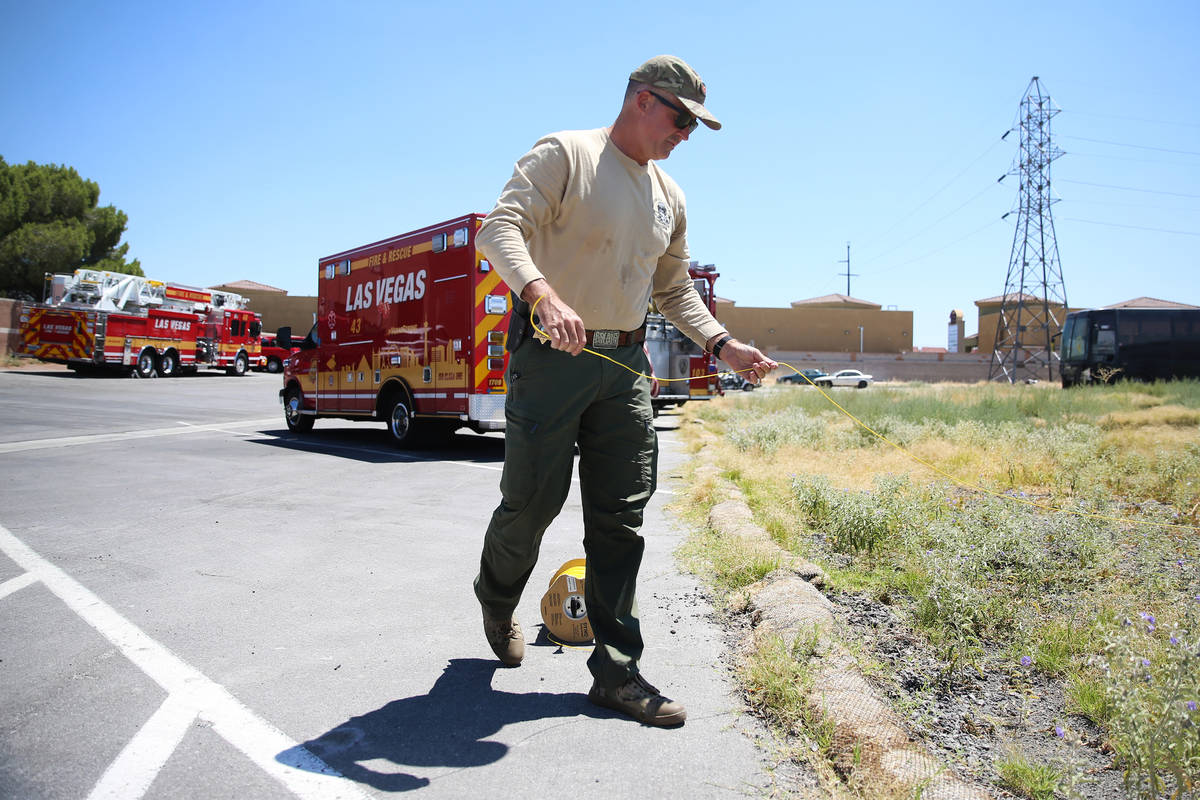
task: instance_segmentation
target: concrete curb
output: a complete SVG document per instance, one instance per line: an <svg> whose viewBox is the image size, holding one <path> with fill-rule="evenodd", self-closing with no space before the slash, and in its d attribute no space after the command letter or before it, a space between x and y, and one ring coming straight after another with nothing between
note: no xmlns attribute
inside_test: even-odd
<svg viewBox="0 0 1200 800"><path fill-rule="evenodd" d="M813 686L806 699L812 708L834 724L833 766L844 775L853 772L855 784L878 788L886 795L898 791L913 797L919 790L922 800L989 800L997 796L957 778L924 748L912 740L889 705L877 695L857 666L855 659L835 635L836 623L830 602L818 588L826 582L822 569L783 550L756 524L739 488L719 476L717 468L706 464L697 470L698 477L713 480L728 498L713 507L708 522L720 536L736 538L767 555L773 551L782 566L747 589L747 607L751 628L743 643L743 652L751 652L760 636L777 635L789 644L816 636L817 645L808 665L814 670Z"/></svg>

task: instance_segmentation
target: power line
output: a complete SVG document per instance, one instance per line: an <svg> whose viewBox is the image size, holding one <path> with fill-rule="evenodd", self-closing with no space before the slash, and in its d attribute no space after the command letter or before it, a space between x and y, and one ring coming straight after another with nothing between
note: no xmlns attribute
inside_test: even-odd
<svg viewBox="0 0 1200 800"><path fill-rule="evenodd" d="M989 183L980 191L953 209L924 228L916 232L887 250L866 260L863 264L870 264L893 252L914 239L922 235L978 198L999 184L997 183Z"/></svg>
<svg viewBox="0 0 1200 800"><path fill-rule="evenodd" d="M891 271L928 258L964 241L1001 222L1003 218L996 218L980 227L961 237L933 250L903 262L875 271L870 275L880 275Z"/></svg>
<svg viewBox="0 0 1200 800"><path fill-rule="evenodd" d="M1131 162L1174 165L1189 166L1195 166L1195 162L1177 160L1137 158L1085 152L1071 150L1069 154L1074 157L1089 157L1113 160L1118 160Z"/></svg>
<svg viewBox="0 0 1200 800"><path fill-rule="evenodd" d="M1132 148L1171 153L1200 156L1200 152L1147 146L1106 140L1075 136L1063 135L1061 138L1126 147Z"/></svg>
<svg viewBox="0 0 1200 800"><path fill-rule="evenodd" d="M1163 195L1192 198L1200 198L1200 195L1194 194L1142 189L1132 187L1095 183L1065 179L1060 179L1060 182L1097 187Z"/></svg>
<svg viewBox="0 0 1200 800"><path fill-rule="evenodd" d="M1159 211L1176 211L1179 209L1169 206L1112 201L1085 200L1072 197L1069 202L1072 207L1079 205L1091 205L1112 206L1126 208L1132 208Z"/></svg>
<svg viewBox="0 0 1200 800"><path fill-rule="evenodd" d="M1068 110L1072 115L1098 117L1117 119L1155 124L1172 125L1187 127L1200 128L1200 124L1196 123L1162 120L1158 120L1120 115L1095 113L1091 112L1084 112L1073 110Z"/></svg>
<svg viewBox="0 0 1200 800"><path fill-rule="evenodd" d="M1200 232L1196 232L1128 225L1075 218L1062 218L1066 221L1070 221L1110 227L1149 231L1183 235L1200 236Z"/></svg>
<svg viewBox="0 0 1200 800"><path fill-rule="evenodd" d="M995 141L958 173L933 193L872 240L868 240L868 244L883 238L893 231L901 224L923 208L985 157L1003 141L1003 137Z"/></svg>

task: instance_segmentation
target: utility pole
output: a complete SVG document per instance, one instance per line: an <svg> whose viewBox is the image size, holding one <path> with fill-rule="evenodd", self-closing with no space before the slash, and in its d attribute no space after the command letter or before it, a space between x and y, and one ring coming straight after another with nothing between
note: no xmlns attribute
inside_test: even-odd
<svg viewBox="0 0 1200 800"><path fill-rule="evenodd" d="M847 242L846 248L847 252L847 258L844 260L839 260L838 263L846 263L846 273L838 273L840 276L844 274L847 279L846 297L851 296L850 279L853 276L857 277L859 275L850 272L850 242Z"/></svg>
<svg viewBox="0 0 1200 800"><path fill-rule="evenodd" d="M1053 380L1057 378L1059 355L1054 346L1067 305L1051 208L1056 201L1051 192L1051 163L1064 153L1052 142L1050 120L1060 111L1034 76L1021 100L1019 116L1020 141L1018 154L1008 174L1019 176L1020 186L1016 211L1017 217L1004 292L999 313L988 380L1003 380L1013 383L1032 379Z"/></svg>

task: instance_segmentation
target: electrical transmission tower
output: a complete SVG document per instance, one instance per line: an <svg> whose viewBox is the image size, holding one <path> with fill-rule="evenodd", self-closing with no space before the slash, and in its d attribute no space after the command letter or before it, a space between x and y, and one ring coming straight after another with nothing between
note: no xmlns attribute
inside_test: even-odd
<svg viewBox="0 0 1200 800"><path fill-rule="evenodd" d="M1019 115L1020 143L1018 154L1008 175L1018 176L1020 183L1016 225L989 373L989 380L1024 381L1031 379L1057 380L1059 356L1054 347L1067 306L1051 209L1054 199L1051 192L1051 163L1064 153L1052 143L1050 121L1060 111L1034 76L1021 101Z"/></svg>

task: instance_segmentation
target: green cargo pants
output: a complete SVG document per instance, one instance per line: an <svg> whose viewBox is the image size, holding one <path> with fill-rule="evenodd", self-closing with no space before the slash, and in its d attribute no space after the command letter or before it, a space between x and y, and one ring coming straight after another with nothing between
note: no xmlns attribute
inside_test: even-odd
<svg viewBox="0 0 1200 800"><path fill-rule="evenodd" d="M475 592L486 613L500 618L512 614L536 563L543 533L560 511L570 488L575 444L580 449L579 472L584 520L585 602L596 645L587 663L598 684L607 687L618 686L635 673L643 648L636 599L636 580L645 545L639 533L645 507L656 487L658 446L650 397L650 380L587 352L575 357L528 338L510 356L506 405L505 463L501 480L502 499L486 531ZM648 372L647 360L639 343L601 352L639 373Z"/></svg>

